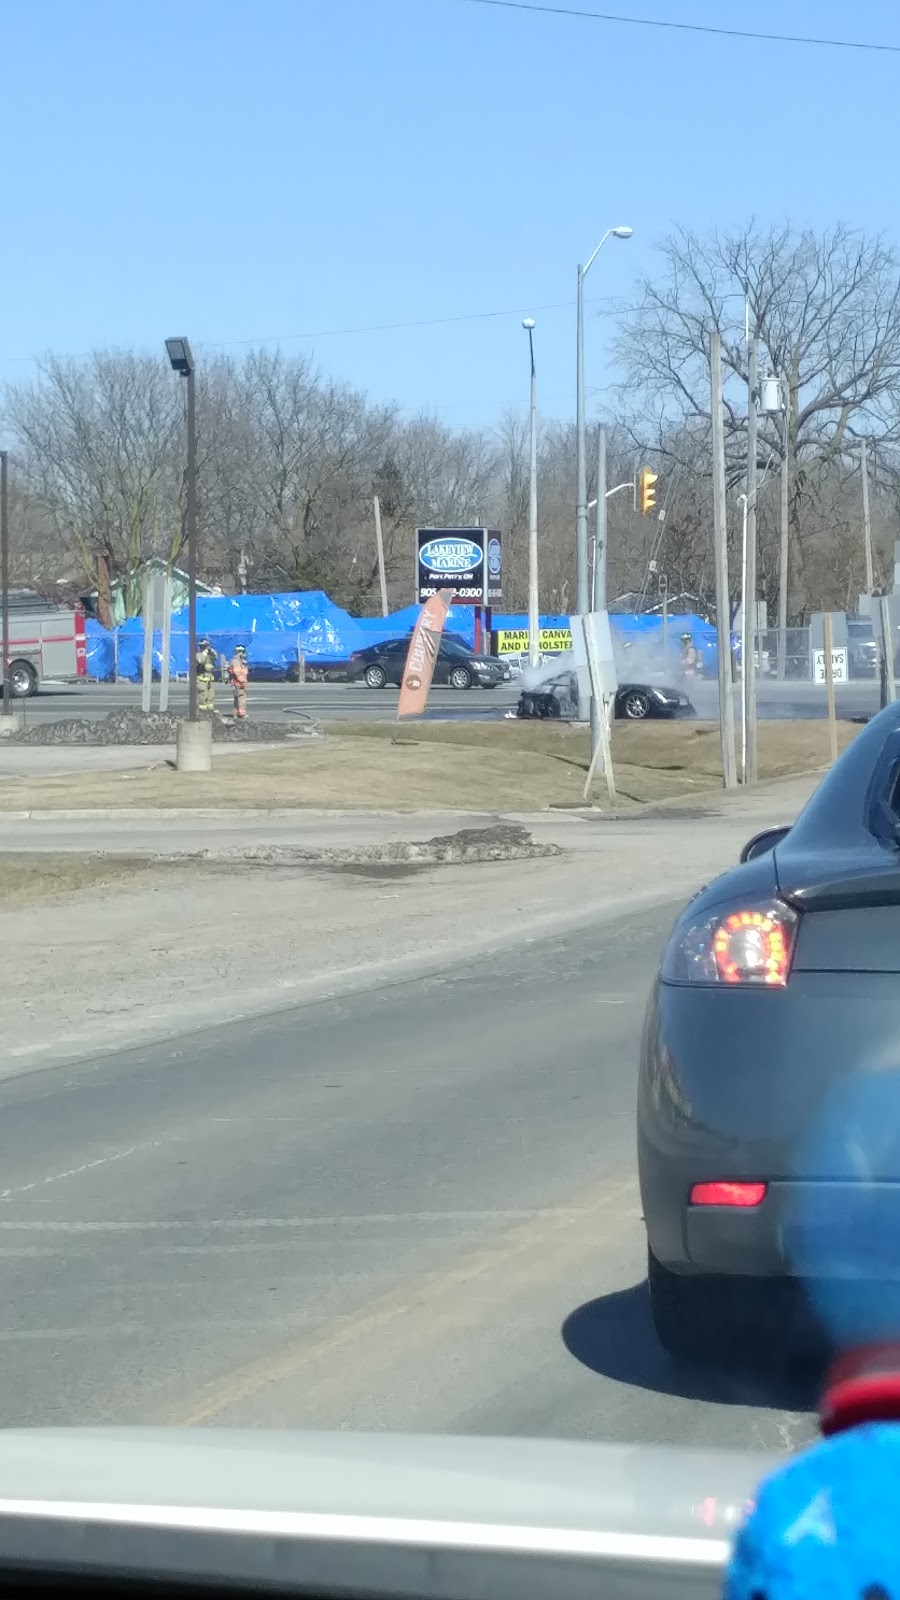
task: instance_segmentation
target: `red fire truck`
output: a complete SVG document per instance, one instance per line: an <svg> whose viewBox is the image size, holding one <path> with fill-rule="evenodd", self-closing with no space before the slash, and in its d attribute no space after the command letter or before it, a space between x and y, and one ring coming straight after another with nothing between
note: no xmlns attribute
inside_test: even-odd
<svg viewBox="0 0 900 1600"><path fill-rule="evenodd" d="M36 694L41 680L70 680L85 676L86 670L86 644L84 615L80 611L58 606L29 591L12 591L9 597L9 679L12 696L22 698Z"/></svg>

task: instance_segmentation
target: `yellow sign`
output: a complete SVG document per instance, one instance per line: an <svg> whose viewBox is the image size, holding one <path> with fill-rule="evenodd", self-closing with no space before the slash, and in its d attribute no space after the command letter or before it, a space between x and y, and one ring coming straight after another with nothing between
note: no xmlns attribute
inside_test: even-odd
<svg viewBox="0 0 900 1600"><path fill-rule="evenodd" d="M542 654L560 653L572 650L572 637L570 628L542 628L539 632L539 649ZM529 647L529 630L527 629L499 630L496 635L498 654L527 654Z"/></svg>

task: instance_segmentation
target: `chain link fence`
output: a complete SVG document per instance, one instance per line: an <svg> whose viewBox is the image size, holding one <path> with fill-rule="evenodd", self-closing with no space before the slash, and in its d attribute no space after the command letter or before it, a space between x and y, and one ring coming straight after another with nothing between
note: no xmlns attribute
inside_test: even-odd
<svg viewBox="0 0 900 1600"><path fill-rule="evenodd" d="M755 655L757 674L762 678L797 680L812 680L814 667L809 627L792 627L783 630L772 628L760 631L756 636L756 648Z"/></svg>

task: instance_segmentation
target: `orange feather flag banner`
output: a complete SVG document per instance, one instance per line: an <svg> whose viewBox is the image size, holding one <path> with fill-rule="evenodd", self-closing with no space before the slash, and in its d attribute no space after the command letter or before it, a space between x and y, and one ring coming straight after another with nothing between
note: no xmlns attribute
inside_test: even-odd
<svg viewBox="0 0 900 1600"><path fill-rule="evenodd" d="M423 713L426 707L441 637L452 597L452 591L443 590L431 596L423 606L413 631L401 683L397 715L398 719Z"/></svg>

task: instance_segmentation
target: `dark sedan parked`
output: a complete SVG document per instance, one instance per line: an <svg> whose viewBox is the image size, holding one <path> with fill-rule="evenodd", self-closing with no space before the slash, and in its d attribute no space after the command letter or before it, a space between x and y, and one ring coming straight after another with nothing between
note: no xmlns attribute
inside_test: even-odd
<svg viewBox="0 0 900 1600"><path fill-rule="evenodd" d="M637 1106L638 1166L648 1245L648 1275L653 1317L662 1344L679 1355L728 1354L761 1314L779 1304L788 1278L847 1285L900 1277L900 1076L900 934L900 702L874 717L828 773L794 825L758 835L743 849L742 864L707 886L680 915L665 949L645 1020ZM875 1083L893 1100L873 1139L862 1135L862 1108Z"/></svg>
<svg viewBox="0 0 900 1600"><path fill-rule="evenodd" d="M462 690L475 686L493 689L510 678L509 667L495 657L478 655L458 639L443 637L441 641L435 664L433 682ZM377 689L389 685L400 686L410 642L407 637L386 641L354 652L347 663L347 677L349 681L364 681L370 688Z"/></svg>
<svg viewBox="0 0 900 1600"><path fill-rule="evenodd" d="M673 717L679 714L692 715L694 708L686 695L676 688L639 682L620 684L616 697L615 712L617 718L635 721L653 717ZM565 671L534 688L523 690L518 701L517 714L519 718L573 718L577 715L578 701L577 681L574 672Z"/></svg>

